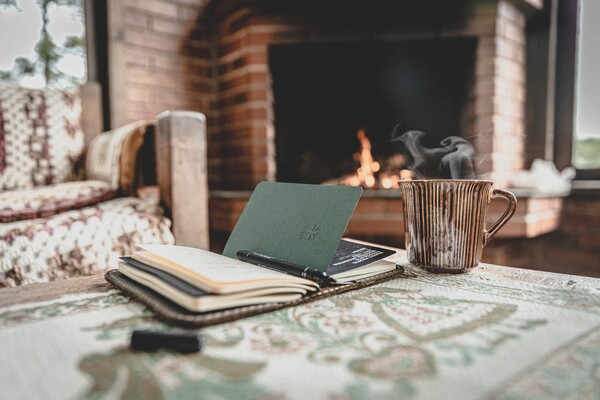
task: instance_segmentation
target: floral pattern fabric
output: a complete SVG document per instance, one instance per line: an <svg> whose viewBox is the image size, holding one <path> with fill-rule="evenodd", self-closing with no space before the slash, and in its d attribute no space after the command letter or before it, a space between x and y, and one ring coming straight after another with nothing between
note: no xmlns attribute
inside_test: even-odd
<svg viewBox="0 0 600 400"><path fill-rule="evenodd" d="M68 90L50 89L38 90L22 88L14 85L0 84L0 190L9 190L65 182L73 177L75 167L80 161L84 146L84 135L80 125L81 109L81 97L78 89Z"/></svg>
<svg viewBox="0 0 600 400"><path fill-rule="evenodd" d="M62 212L96 204L100 202L114 198L117 191L107 183L99 181L77 181L75 182L67 182L28 189L15 190L0 192L0 222L11 222L52 216Z"/></svg>
<svg viewBox="0 0 600 400"><path fill-rule="evenodd" d="M104 271L116 267L119 256L128 254L139 244L145 243L164 244L172 244L174 239L170 229L170 221L164 217L156 199L150 198L145 199L126 197L103 202L96 205L62 213L50 217L0 224L0 288L88 275Z"/></svg>
<svg viewBox="0 0 600 400"><path fill-rule="evenodd" d="M540 272L531 272L486 265L464 275L433 275L407 266L402 278L303 305L199 330L205 337L205 345L201 353L185 355L166 352L138 353L127 349L132 329L179 330L157 320L145 307L116 291L65 296L51 302L17 305L0 309L0 341L7 367L0 370L0 383L7 398L69 398L174 399L178 398L311 399L527 399L600 398L596 377L600 356L600 281Z"/></svg>

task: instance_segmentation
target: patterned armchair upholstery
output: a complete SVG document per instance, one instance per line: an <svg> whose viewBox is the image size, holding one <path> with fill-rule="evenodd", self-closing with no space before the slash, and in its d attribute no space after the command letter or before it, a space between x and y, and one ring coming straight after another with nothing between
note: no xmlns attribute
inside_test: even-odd
<svg viewBox="0 0 600 400"><path fill-rule="evenodd" d="M103 133L94 135L84 131L81 91L77 90L32 90L9 86L0 86L0 288L93 274L115 267L119 256L130 252L140 243L170 244L175 242L170 216L179 212L172 209L177 191L170 177L157 182L156 166L157 142L169 153L161 159L163 170L170 171L168 163L171 159L172 138L177 132L171 128L177 115L170 113L161 116L163 131L158 133L168 137L157 140L157 121L140 121ZM204 123L203 116L198 113L186 113L186 118ZM148 191L140 190L143 186L162 183L160 190ZM205 180L192 186L187 191L206 188ZM196 131L198 136L206 135L202 126ZM205 248L208 242L191 243ZM152 193L142 197L138 193Z"/></svg>

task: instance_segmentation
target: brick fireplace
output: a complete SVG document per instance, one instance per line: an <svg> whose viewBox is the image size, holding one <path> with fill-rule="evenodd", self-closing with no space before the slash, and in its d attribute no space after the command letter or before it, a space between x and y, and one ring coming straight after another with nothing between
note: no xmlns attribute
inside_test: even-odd
<svg viewBox="0 0 600 400"><path fill-rule="evenodd" d="M392 150L387 142L393 127L397 122L406 124L406 129L424 130L431 135L430 147L449 135L461 136L470 141L476 151L478 176L495 180L497 187L503 187L514 172L525 167L525 14L542 7L542 0L413 1L391 1L241 0L224 2L211 1L197 22L202 31L198 35L206 40L203 66L212 84L200 87L211 100L207 115L209 139L209 182L213 193L211 203L211 227L214 242L220 233L226 237L234 225L251 189L262 180L319 182L343 171L342 165L352 164L352 152L358 150L356 130L365 126L373 144L374 156L385 156ZM403 230L397 193L365 195L349 227L349 233L357 237L386 236L396 243ZM334 158L340 169L329 174L301 176L295 166L325 148L329 148L316 164ZM360 98L336 111L337 102L346 96ZM369 90L385 79L383 92ZM325 80L314 83L312 76L326 76ZM294 119L303 121L299 126L289 128ZM384 71L377 78L370 75L377 70ZM385 91L391 88L395 90L387 99Z"/></svg>
<svg viewBox="0 0 600 400"><path fill-rule="evenodd" d="M281 87L293 89L295 82L279 84L286 74L296 72L297 91L312 90L297 75L303 68L318 71L314 64L328 54L340 58L340 65L348 64L354 51L368 58L370 49L380 49L384 53L394 47L402 49L392 56L402 60L411 55L410 49L430 47L445 48L448 81L462 80L464 85L452 92L446 108L436 103L428 110L407 110L404 115L381 96L366 96L362 100L368 107L363 124L379 125L370 135L376 135L374 148L383 147L394 123L407 121L418 112L421 119L407 124L406 129L428 130L428 121L443 120L433 129L433 139L457 134L471 141L477 153L479 175L493 179L502 187L514 171L524 168L525 99L525 11L541 6L541 0L424 1L420 2L398 1L278 1L256 0L210 3L200 21L209 44L205 55L214 84L203 88L212 100L207 111L209 135L209 181L212 189L249 190L262 180L293 179L295 175L281 175L282 160L299 161L294 156L298 132L284 139L278 137L278 128L284 136L290 118L277 109L289 96L277 93ZM359 120L337 138L323 138L331 133L334 122L328 121L328 128L310 139L343 150L351 159L356 129L361 128ZM422 75L407 76L407 68L398 70L398 82L405 80L406 98L427 89ZM275 64L286 51L288 58L298 55L295 65L282 71ZM307 109L298 108L297 112L305 121L319 118L310 112L319 109L309 102ZM471 76L452 75L452 67L458 65ZM373 117L373 109L385 110L392 108L384 118ZM427 96L409 101L415 104L428 105ZM459 112L451 112L457 95L461 103ZM311 48L320 55L308 59L304 57ZM348 117L339 121L340 127L354 116L346 111ZM349 74L348 85L354 87L352 80L361 77ZM472 47L472 60L465 61L466 55ZM398 100L404 97L400 89L394 95ZM428 67L413 64L413 71ZM418 88L410 93L410 80ZM326 66L330 74L336 64ZM314 104L322 100L322 95L314 98ZM286 148L281 145L287 141L293 144ZM333 111L331 103L322 106ZM390 66L373 65L374 69ZM443 133L439 126L448 126Z"/></svg>

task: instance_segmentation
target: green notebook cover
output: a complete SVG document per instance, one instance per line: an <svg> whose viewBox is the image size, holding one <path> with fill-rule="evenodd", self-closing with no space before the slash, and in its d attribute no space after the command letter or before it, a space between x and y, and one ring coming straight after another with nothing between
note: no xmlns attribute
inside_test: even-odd
<svg viewBox="0 0 600 400"><path fill-rule="evenodd" d="M362 187L334 186L286 183L278 182L261 182L256 187L231 234L222 254L235 259L238 250L249 250L319 270L326 271L334 255L362 192Z"/></svg>

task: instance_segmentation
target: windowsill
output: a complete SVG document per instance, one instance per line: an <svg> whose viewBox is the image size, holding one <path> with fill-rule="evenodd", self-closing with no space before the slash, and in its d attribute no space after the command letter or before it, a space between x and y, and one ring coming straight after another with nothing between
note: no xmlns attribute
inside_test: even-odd
<svg viewBox="0 0 600 400"><path fill-rule="evenodd" d="M572 186L571 195L575 197L594 197L600 199L600 180L574 180Z"/></svg>

